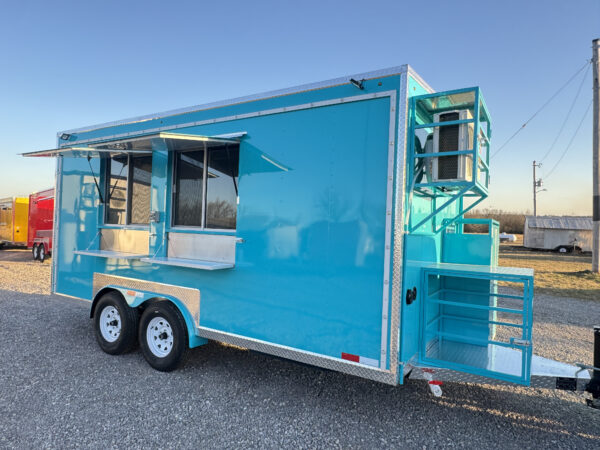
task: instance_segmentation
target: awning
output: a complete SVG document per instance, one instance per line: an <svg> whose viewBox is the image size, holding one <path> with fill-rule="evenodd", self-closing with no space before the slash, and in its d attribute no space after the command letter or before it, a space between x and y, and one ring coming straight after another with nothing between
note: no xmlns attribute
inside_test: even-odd
<svg viewBox="0 0 600 450"><path fill-rule="evenodd" d="M25 157L52 157L62 155L60 156L73 157L95 157L110 156L115 154L130 153L143 153L147 155L148 151L131 151L127 152L98 149L91 147L71 147L67 146L67 147L23 153L21 155Z"/></svg>
<svg viewBox="0 0 600 450"><path fill-rule="evenodd" d="M229 144L235 144L240 142L240 138L244 136L247 132L240 132L214 136L169 132L160 132L155 134L133 137L126 137L90 144L86 146L77 145L71 146L66 146L54 149L23 153L22 156L29 157L51 157L58 156L91 158L92 157L108 157L119 154L147 154L153 150L152 140L163 139L167 149L173 151L197 148L201 142L203 148L207 148Z"/></svg>

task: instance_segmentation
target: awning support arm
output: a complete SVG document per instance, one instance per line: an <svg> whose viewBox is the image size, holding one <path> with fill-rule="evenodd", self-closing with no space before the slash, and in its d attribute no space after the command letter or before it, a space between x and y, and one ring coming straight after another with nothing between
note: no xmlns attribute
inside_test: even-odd
<svg viewBox="0 0 600 450"><path fill-rule="evenodd" d="M94 179L95 184L98 192L99 198L101 204L104 204L104 201L101 190L99 186L98 182L90 162L91 158L91 157L88 153L87 158L87 159L90 169L90 170Z"/></svg>

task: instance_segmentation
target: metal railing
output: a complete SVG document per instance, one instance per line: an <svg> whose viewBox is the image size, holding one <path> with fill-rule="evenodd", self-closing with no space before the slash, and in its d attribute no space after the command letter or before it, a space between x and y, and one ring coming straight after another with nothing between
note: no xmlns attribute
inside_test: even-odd
<svg viewBox="0 0 600 450"><path fill-rule="evenodd" d="M421 310L421 322L419 362L429 366L444 368L526 385L529 383L532 348L531 340L532 324L533 273L528 269L523 269L439 263L423 269L423 298ZM510 285L498 287L498 283L505 283ZM497 292L500 287L504 292Z"/></svg>
<svg viewBox="0 0 600 450"><path fill-rule="evenodd" d="M478 87L415 96L410 99L409 136L409 148L408 152L410 189L409 200L409 209L412 202L412 196L414 192L436 199L443 198L443 202L436 202L432 212L413 225L409 223L409 232L415 231L444 211L456 205L456 212L450 220L443 223L438 227L433 219L433 231L437 233L443 230L447 225L460 218L467 212L475 207L488 196L489 174L489 161L490 155L489 148L491 136L491 123L485 102ZM465 124L473 124L473 136L470 149L462 149L458 148L454 151L434 152L429 153L416 151L415 132L422 129L431 130L438 128ZM459 158L471 158L471 173L463 179L435 181L433 178L425 182L417 182L417 178L422 176L425 169L422 163L419 170L417 161L427 161L452 156ZM432 119L435 112L452 109L446 105L419 115L420 104L425 102L432 105L438 105L442 100L465 95L474 99L462 108L472 111L472 118L442 122L436 122ZM474 200L467 207L463 203L463 197L469 197ZM485 131L481 125L482 117L487 124ZM486 148L485 155L481 155L482 143ZM480 181L479 174L483 174L484 182Z"/></svg>

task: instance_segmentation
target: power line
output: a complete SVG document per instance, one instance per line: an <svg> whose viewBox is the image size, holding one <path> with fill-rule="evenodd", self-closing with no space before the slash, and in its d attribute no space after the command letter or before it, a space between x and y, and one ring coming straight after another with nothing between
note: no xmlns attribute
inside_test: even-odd
<svg viewBox="0 0 600 450"><path fill-rule="evenodd" d="M540 163L544 161L549 155L552 151L563 131L574 107L579 96L590 69L591 65L592 64L588 65L580 84L576 94L573 100L565 118L554 140L545 155L541 158Z"/></svg>
<svg viewBox="0 0 600 450"><path fill-rule="evenodd" d="M548 178L554 171L559 165L562 160L567 153L579 131L592 105L593 101L591 101L588 106L582 118L568 144L559 159L556 163L545 176L546 181Z"/></svg>
<svg viewBox="0 0 600 450"><path fill-rule="evenodd" d="M569 85L574 78L592 62L587 60L586 63L571 76L545 103L524 123L492 154L491 158L493 158L518 134L553 100L567 85Z"/></svg>

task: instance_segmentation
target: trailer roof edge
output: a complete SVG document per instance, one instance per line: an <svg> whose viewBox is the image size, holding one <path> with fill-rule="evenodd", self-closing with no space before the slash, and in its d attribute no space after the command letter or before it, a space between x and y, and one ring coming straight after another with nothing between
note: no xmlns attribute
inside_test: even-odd
<svg viewBox="0 0 600 450"><path fill-rule="evenodd" d="M418 81L425 89L429 91L429 93L434 93L436 92L410 65L406 64L407 73Z"/></svg>
<svg viewBox="0 0 600 450"><path fill-rule="evenodd" d="M348 83L350 78L361 79L370 79L401 74L408 72L427 88L434 92L429 86L408 64L404 65L368 72L344 76L332 79L316 82L245 96L202 104L155 113L108 122L83 127L60 131L56 134L59 136L64 133L69 134L87 132L110 127L152 120L182 114L243 103L251 101L263 100L269 98L300 93L311 90L321 89L338 85Z"/></svg>

